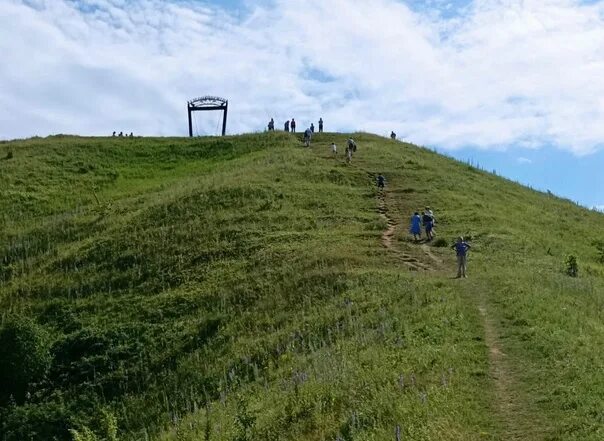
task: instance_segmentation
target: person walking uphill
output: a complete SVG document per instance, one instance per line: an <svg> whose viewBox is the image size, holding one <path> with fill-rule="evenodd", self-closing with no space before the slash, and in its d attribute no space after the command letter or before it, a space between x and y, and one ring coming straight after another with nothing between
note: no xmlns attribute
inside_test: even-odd
<svg viewBox="0 0 604 441"><path fill-rule="evenodd" d="M355 153L357 150L357 146L355 141L351 138L350 137L347 141L348 148L351 152Z"/></svg>
<svg viewBox="0 0 604 441"><path fill-rule="evenodd" d="M312 136L312 133L310 128L307 128L304 133L304 143L305 147L310 147L311 140Z"/></svg>
<svg viewBox="0 0 604 441"><path fill-rule="evenodd" d="M421 229L422 219L419 213L420 212L415 212L411 219L410 232L414 237L414 239L416 242L421 239Z"/></svg>
<svg viewBox="0 0 604 441"><path fill-rule="evenodd" d="M427 241L431 241L434 237L434 225L435 221L433 213L430 207L426 207L424 212L422 216L422 221L424 225L427 237Z"/></svg>
<svg viewBox="0 0 604 441"><path fill-rule="evenodd" d="M458 268L457 273L457 278L466 278L467 262L467 253L471 246L464 241L463 237L458 237L456 242L451 248L455 249L456 251Z"/></svg>
<svg viewBox="0 0 604 441"><path fill-rule="evenodd" d="M377 186L379 190L383 190L385 187L386 180L384 176L381 174L379 174L377 178Z"/></svg>

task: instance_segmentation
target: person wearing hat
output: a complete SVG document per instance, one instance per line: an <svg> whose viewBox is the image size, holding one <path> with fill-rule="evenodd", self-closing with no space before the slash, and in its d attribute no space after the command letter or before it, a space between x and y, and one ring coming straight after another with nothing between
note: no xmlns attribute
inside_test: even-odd
<svg viewBox="0 0 604 441"><path fill-rule="evenodd" d="M430 207L426 207L424 212L422 216L422 221L424 225L427 238L427 241L431 241L434 237L434 226L435 220L433 212Z"/></svg>

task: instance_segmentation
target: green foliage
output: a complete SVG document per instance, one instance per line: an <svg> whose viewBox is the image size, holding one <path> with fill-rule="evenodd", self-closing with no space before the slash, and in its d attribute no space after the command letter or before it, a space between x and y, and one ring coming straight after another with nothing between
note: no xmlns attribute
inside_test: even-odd
<svg viewBox="0 0 604 441"><path fill-rule="evenodd" d="M573 277L578 277L579 267L578 269L578 264L576 256L572 255L568 255L565 261L566 268L565 269L567 275Z"/></svg>
<svg viewBox="0 0 604 441"><path fill-rule="evenodd" d="M91 430L85 427L80 430L70 429L69 431L72 437L72 441L101 441Z"/></svg>
<svg viewBox="0 0 604 441"><path fill-rule="evenodd" d="M604 240L597 240L593 242L594 247L595 246L597 254L597 258L596 259L598 263L603 264L604 264Z"/></svg>
<svg viewBox="0 0 604 441"><path fill-rule="evenodd" d="M441 237L434 240L433 245L435 247L441 247L439 248L447 247L450 245L447 241L446 239Z"/></svg>
<svg viewBox="0 0 604 441"><path fill-rule="evenodd" d="M507 438L489 362L480 305L492 314L511 373L510 389L528 405L509 419L535 428L525 439L600 440L599 414L604 387L601 381L601 318L604 284L592 244L582 239L604 227L604 217L554 197L539 193L417 147L364 134L354 134L360 147L350 166L330 154L331 141L344 146L347 135L316 134L311 149L301 149L295 137L273 133L235 137L190 139L165 138L107 139L64 136L7 143L15 153L13 160L1 162L0 187L0 307L19 318L6 320L30 330L20 332L45 351L30 351L41 367L26 374L20 390L30 392L29 400L8 400L0 410L2 441L91 440L232 440L391 439L398 424L403 439L452 441ZM385 250L380 237L387 224L378 214L374 177L377 169L388 178L385 206L394 224L427 204L434 208L440 237L430 247L401 239ZM468 280L453 280L455 257L444 238L472 235ZM582 277L570 279L559 271L560 261L571 252L583 263ZM13 366L26 366L16 355L12 350ZM397 223L393 237L400 237L402 227ZM511 210L524 216L509 217Z"/></svg>
<svg viewBox="0 0 604 441"><path fill-rule="evenodd" d="M12 316L4 322L0 330L0 383L2 387L0 391L0 403L8 403L11 397L19 404L24 402L27 395L34 391L34 386L43 379L50 366L51 360L49 348L49 339L45 331L29 319L19 316Z"/></svg>
<svg viewBox="0 0 604 441"><path fill-rule="evenodd" d="M234 439L236 441L250 441L254 440L253 431L256 419L250 412L247 403L243 397L239 396L237 399L237 412L235 416L235 420L238 431Z"/></svg>
<svg viewBox="0 0 604 441"><path fill-rule="evenodd" d="M117 432L117 421L114 415L109 411L105 409L101 409L101 418L100 420L101 426L100 430L102 435L98 435L88 427L84 426L80 429L68 429L73 441L118 441Z"/></svg>

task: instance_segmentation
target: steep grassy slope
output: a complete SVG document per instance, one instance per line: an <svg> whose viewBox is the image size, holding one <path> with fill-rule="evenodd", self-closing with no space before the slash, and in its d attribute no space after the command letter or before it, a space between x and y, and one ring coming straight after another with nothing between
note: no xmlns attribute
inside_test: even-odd
<svg viewBox="0 0 604 441"><path fill-rule="evenodd" d="M595 440L603 437L603 271L590 240L604 225L604 217L561 200L532 191L419 148L366 135L358 135L360 149L350 166L330 155L327 145L334 139L343 151L344 135L318 135L312 149L302 149L297 139L279 133L216 139L118 139L52 138L0 144L0 158L10 149L15 157L0 161L2 354L2 439L177 439L181 440L394 439L397 425L403 439L434 440L510 439ZM411 243L406 236L408 215L428 203L437 211L438 235L449 242L460 233L471 237L470 280L454 280L452 250ZM564 260L571 252L579 257L580 278L564 275ZM390 248L383 247L386 220L378 212L379 207L396 226ZM389 191L380 197L373 186L377 172L386 174Z"/></svg>

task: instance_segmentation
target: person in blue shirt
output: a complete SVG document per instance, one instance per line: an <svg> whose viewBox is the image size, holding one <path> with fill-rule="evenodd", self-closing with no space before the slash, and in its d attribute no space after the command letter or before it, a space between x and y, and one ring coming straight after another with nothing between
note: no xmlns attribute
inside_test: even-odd
<svg viewBox="0 0 604 441"><path fill-rule="evenodd" d="M417 241L422 238L421 237L421 229L422 219L419 213L420 212L415 212L411 219L410 233L414 235L414 240Z"/></svg>
<svg viewBox="0 0 604 441"><path fill-rule="evenodd" d="M431 241L434 237L434 226L435 220L434 215L430 207L426 207L423 215L422 216L422 221L424 225L427 237L427 241Z"/></svg>
<svg viewBox="0 0 604 441"><path fill-rule="evenodd" d="M452 248L456 250L457 260L458 267L457 278L466 278L467 260L467 253L471 246L464 241L463 237L460 236L452 247Z"/></svg>

